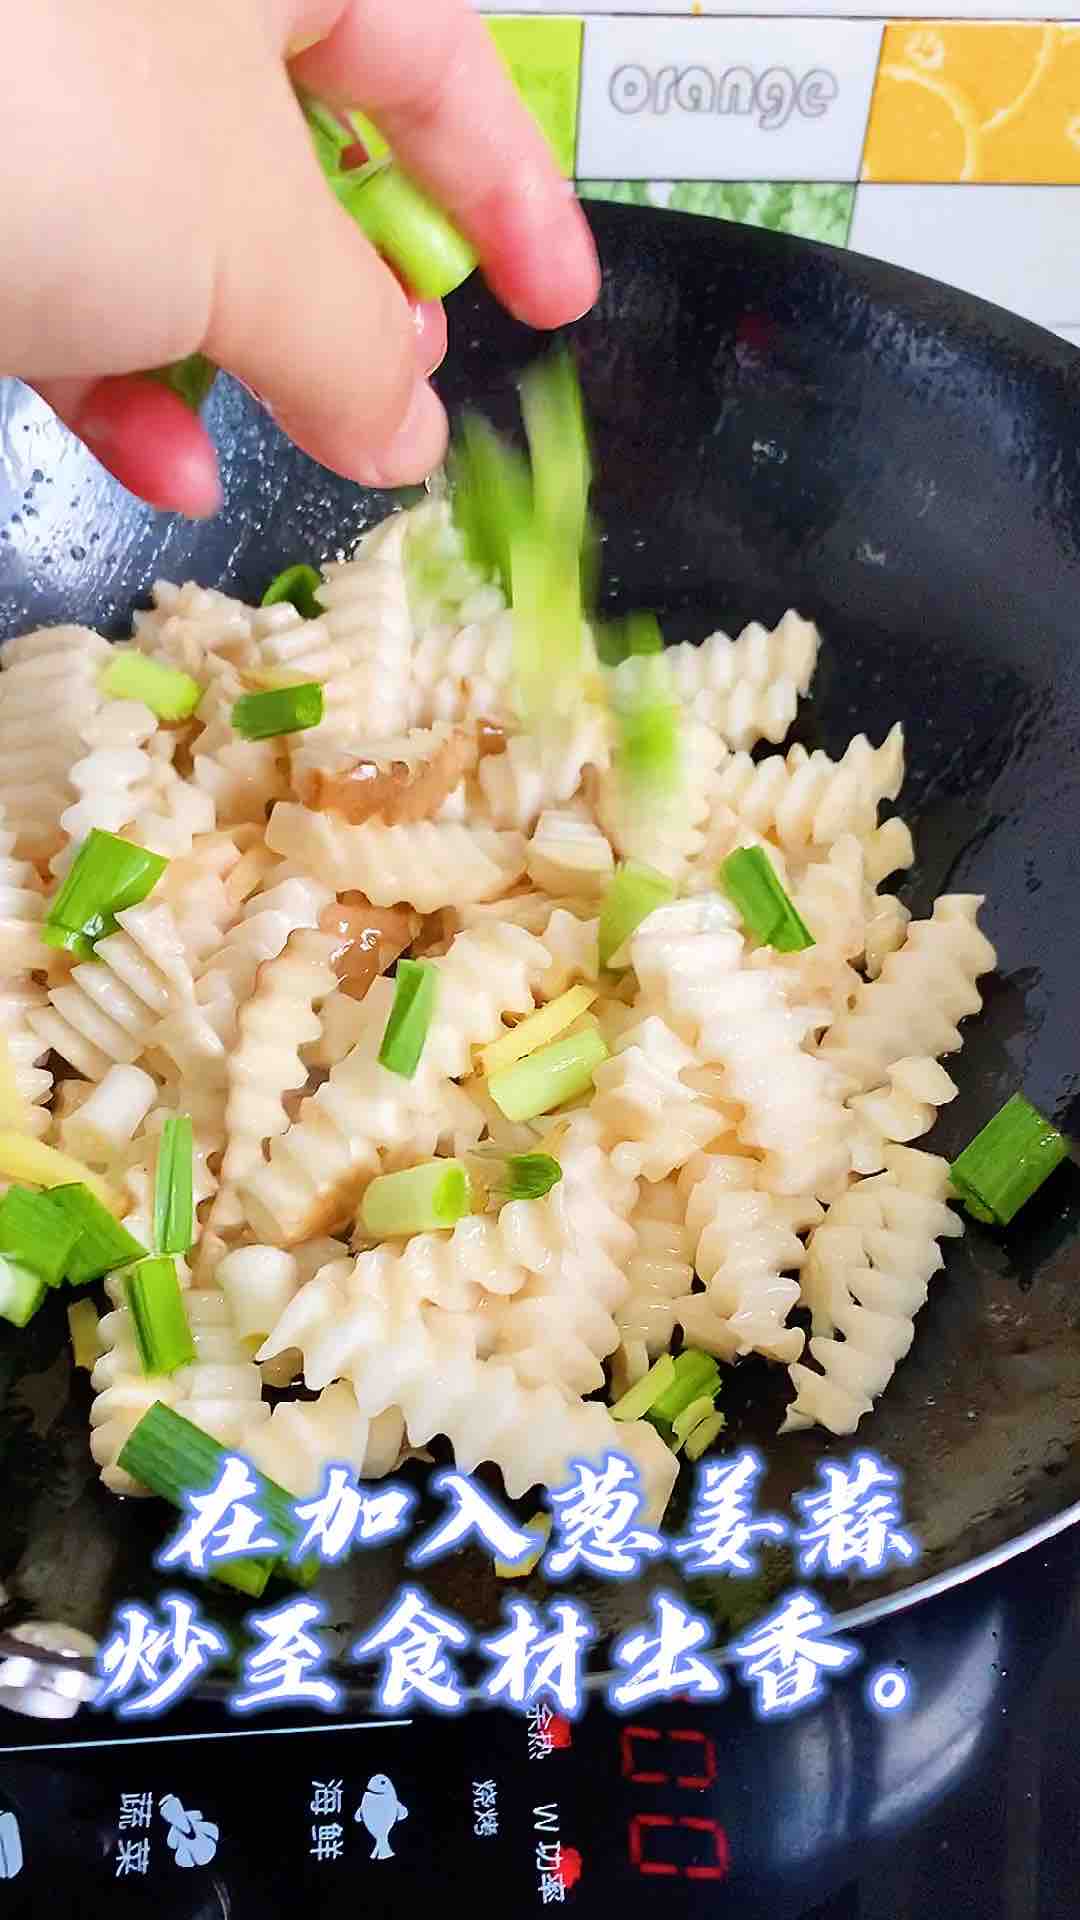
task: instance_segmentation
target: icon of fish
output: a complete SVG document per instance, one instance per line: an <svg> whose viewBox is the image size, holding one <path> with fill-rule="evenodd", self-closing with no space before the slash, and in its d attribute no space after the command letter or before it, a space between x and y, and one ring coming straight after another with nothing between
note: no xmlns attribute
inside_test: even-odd
<svg viewBox="0 0 1080 1920"><path fill-rule="evenodd" d="M389 1832L395 1823L408 1817L408 1809L399 1801L395 1787L387 1775L379 1773L371 1777L354 1816L355 1820L362 1823L376 1843L370 1857L379 1860L395 1857L388 1841Z"/></svg>

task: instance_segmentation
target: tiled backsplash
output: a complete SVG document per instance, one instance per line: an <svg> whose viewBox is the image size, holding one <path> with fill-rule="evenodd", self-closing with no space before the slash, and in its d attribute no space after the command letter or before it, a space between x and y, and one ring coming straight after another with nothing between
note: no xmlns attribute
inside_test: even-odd
<svg viewBox="0 0 1080 1920"><path fill-rule="evenodd" d="M888 21L867 4L825 10L817 0L757 0L753 16L710 0L624 0L618 15L553 0L523 0L513 15L488 11L488 23L521 90L583 196L665 206L768 226L875 254L984 295L1080 342L1080 22L1012 6L998 19L987 0L970 7L923 8L923 17Z"/></svg>

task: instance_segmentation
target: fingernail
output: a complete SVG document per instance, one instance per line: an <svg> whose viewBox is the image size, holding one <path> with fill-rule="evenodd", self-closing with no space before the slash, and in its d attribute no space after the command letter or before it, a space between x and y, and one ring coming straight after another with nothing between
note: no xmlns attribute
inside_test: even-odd
<svg viewBox="0 0 1080 1920"><path fill-rule="evenodd" d="M447 330L445 312L440 301L412 302L411 311L417 338L417 355L421 373L426 380L443 362L447 349Z"/></svg>
<svg viewBox="0 0 1080 1920"><path fill-rule="evenodd" d="M418 383L405 418L397 432L372 465L370 484L383 487L415 483L427 478L443 457L447 438L447 423L444 409L432 389L425 383Z"/></svg>

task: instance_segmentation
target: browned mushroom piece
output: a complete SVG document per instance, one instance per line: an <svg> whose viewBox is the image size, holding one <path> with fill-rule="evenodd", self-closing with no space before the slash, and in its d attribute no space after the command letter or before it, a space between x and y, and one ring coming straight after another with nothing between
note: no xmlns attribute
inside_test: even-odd
<svg viewBox="0 0 1080 1920"><path fill-rule="evenodd" d="M320 930L333 936L340 942L331 960L344 992L361 1000L375 980L414 942L422 927L421 915L409 907L376 908L360 893L347 893L323 909L319 921Z"/></svg>
<svg viewBox="0 0 1080 1920"><path fill-rule="evenodd" d="M483 758L504 753L509 738L505 727L493 720L481 716L477 723L478 758Z"/></svg>
<svg viewBox="0 0 1080 1920"><path fill-rule="evenodd" d="M302 804L319 811L333 811L354 825L379 815L386 825L408 824L432 817L477 763L481 750L477 735L455 727L427 758L412 764L400 759L381 764L376 758L362 758L332 770L300 765L294 771L294 788Z"/></svg>

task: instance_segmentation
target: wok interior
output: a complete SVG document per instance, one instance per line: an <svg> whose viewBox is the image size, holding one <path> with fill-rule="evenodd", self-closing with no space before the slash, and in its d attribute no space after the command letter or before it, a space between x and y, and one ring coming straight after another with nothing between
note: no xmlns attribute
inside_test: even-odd
<svg viewBox="0 0 1080 1920"><path fill-rule="evenodd" d="M1080 800L1080 665L1076 641L1080 538L1079 355L1026 323L896 269L769 233L636 209L591 207L606 272L600 307L571 331L593 424L607 604L657 609L671 640L778 618L792 605L822 628L823 657L796 736L837 754L856 731L877 742L898 718L905 727L909 772L900 806L915 828L917 864L901 892L918 916L942 889L982 893L1000 964L953 1071L961 1093L923 1145L951 1155L1018 1086L1065 1129L1078 1122L1078 1001L1073 985L1080 914L1075 826ZM969 1224L917 1321L915 1346L854 1442L811 1431L776 1441L787 1376L754 1360L737 1367L724 1391L731 1441L749 1438L769 1454L760 1507L783 1510L822 1459L869 1446L903 1472L906 1521L924 1549L920 1563L826 1596L838 1608L961 1566L1080 1498L1080 1261L1076 1232L1080 1181L1068 1162L1006 1233ZM0 399L0 635L68 618L119 632L156 577L216 584L252 599L286 561L335 557L391 503L333 478L293 450L248 395L219 381L208 418L223 453L226 507L212 524L173 523L130 500L57 428L37 399L9 385ZM158 1587L150 1556L170 1525L158 1502L119 1502L98 1486L88 1450L86 1375L72 1376L63 1306L54 1298L27 1330L0 1335L0 1574L7 1600L0 1626L35 1616L101 1633L115 1604ZM517 326L472 284L451 303L452 361L438 382L452 409L467 401L512 424L515 376L546 341ZM404 1562L390 1546L324 1576L330 1618L348 1630L371 1620L393 1595ZM424 1570L428 1592L478 1626L495 1625L506 1588L469 1552ZM724 1634L789 1579L778 1555L761 1581L696 1580L688 1591ZM604 1632L642 1621L643 1586L580 1583ZM235 1619L242 1603L221 1592L213 1609ZM655 1580L676 1586L679 1569L667 1564Z"/></svg>

